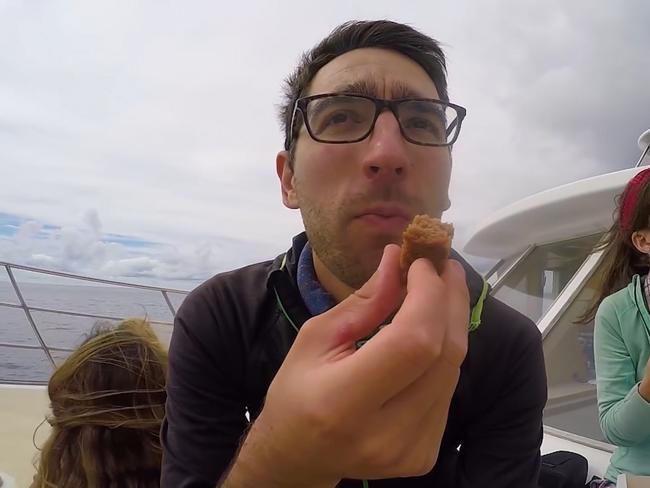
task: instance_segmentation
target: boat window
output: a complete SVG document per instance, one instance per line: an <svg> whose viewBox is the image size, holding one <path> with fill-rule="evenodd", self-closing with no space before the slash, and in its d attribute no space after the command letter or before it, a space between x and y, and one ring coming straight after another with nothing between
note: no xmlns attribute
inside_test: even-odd
<svg viewBox="0 0 650 488"><path fill-rule="evenodd" d="M0 303L19 304L19 302L9 278L5 268L3 266L0 270Z"/></svg>
<svg viewBox="0 0 650 488"><path fill-rule="evenodd" d="M518 264L505 277L492 294L498 298L536 322L543 316L584 261L600 238L601 234L598 234L536 247Z"/></svg>
<svg viewBox="0 0 650 488"><path fill-rule="evenodd" d="M549 397L544 414L544 423L549 426L602 442L606 442L600 428L598 419L593 341L594 323L576 324L577 319L588 307L595 294L596 273L594 273L580 291L576 297L545 337L543 344L547 372Z"/></svg>
<svg viewBox="0 0 650 488"><path fill-rule="evenodd" d="M489 272L491 273L484 275L488 283L492 286L503 277L504 273L506 273L516 260L520 257L522 253L517 253L497 263L497 265Z"/></svg>

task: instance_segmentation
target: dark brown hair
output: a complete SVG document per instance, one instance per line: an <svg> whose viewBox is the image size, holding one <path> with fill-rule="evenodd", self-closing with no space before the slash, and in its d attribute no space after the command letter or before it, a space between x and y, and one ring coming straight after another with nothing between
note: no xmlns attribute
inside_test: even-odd
<svg viewBox="0 0 650 488"><path fill-rule="evenodd" d="M650 179L647 179L641 187L632 211L631 225L625 229L620 223L620 209L624 199L625 192L617 197L617 203L614 215L614 223L593 251L604 251L596 287L596 297L585 313L578 319L578 323L587 323L593 320L600 304L607 296L618 291L626 286L635 274L643 275L648 273L649 269L648 256L637 250L632 243L632 236L634 232L646 229L650 226Z"/></svg>
<svg viewBox="0 0 650 488"><path fill-rule="evenodd" d="M437 41L407 25L386 20L375 21L349 21L337 27L324 39L312 49L303 54L298 65L292 74L285 80L284 97L280 107L280 118L285 137L285 149L292 151L299 124L295 124L291 134L291 121L296 100L304 95L317 72L324 66L335 58L352 50L363 48L382 48L396 51L412 59L422 67L434 83L441 100L448 101L445 56Z"/></svg>
<svg viewBox="0 0 650 488"><path fill-rule="evenodd" d="M48 390L52 412L48 420L53 428L41 451L33 488L122 488L148 488L159 487L160 479L161 451L159 431L164 415L167 354L147 322L140 319L125 320L113 328L97 326L89 338L56 369L49 381Z"/></svg>

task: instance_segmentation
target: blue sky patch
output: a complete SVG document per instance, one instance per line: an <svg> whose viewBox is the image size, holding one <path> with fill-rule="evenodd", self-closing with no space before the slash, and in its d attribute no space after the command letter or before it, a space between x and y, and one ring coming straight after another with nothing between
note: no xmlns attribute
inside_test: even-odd
<svg viewBox="0 0 650 488"><path fill-rule="evenodd" d="M139 249L153 247L160 245L158 243L137 238L133 237L116 234L106 234L101 240L106 243L117 243L126 247L131 248L137 248Z"/></svg>
<svg viewBox="0 0 650 488"><path fill-rule="evenodd" d="M109 243L115 243L130 249L136 249L140 250L159 246L160 244L155 242L142 239L136 237L117 234L103 234L100 242ZM31 219L12 214L0 212L0 238L11 238L16 235L21 225L33 219ZM61 230L60 226L39 222L41 226L40 232L31 237L37 239L46 239L57 232Z"/></svg>

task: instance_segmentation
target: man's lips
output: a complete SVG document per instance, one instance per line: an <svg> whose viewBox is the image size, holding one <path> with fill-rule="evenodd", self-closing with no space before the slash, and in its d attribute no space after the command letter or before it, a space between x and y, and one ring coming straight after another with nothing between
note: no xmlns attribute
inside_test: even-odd
<svg viewBox="0 0 650 488"><path fill-rule="evenodd" d="M411 219L410 214L402 208L394 206L379 206L365 209L359 213L356 219L364 224L382 232L393 233L397 233L402 232Z"/></svg>
<svg viewBox="0 0 650 488"><path fill-rule="evenodd" d="M400 206L392 205L380 205L363 209L356 217L374 216L382 218L395 218L410 221L411 217L410 212Z"/></svg>

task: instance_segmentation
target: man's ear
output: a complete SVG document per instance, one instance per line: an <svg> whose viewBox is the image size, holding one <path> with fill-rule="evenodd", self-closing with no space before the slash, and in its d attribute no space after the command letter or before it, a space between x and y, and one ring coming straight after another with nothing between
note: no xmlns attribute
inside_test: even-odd
<svg viewBox="0 0 650 488"><path fill-rule="evenodd" d="M632 233L631 239L634 246L638 251L644 254L650 255L650 230L646 229L644 230L636 231Z"/></svg>
<svg viewBox="0 0 650 488"><path fill-rule="evenodd" d="M294 174L290 164L290 156L288 151L284 150L278 153L276 157L276 171L281 184L282 200L285 206L291 209L297 209L299 208L297 196L294 187Z"/></svg>

